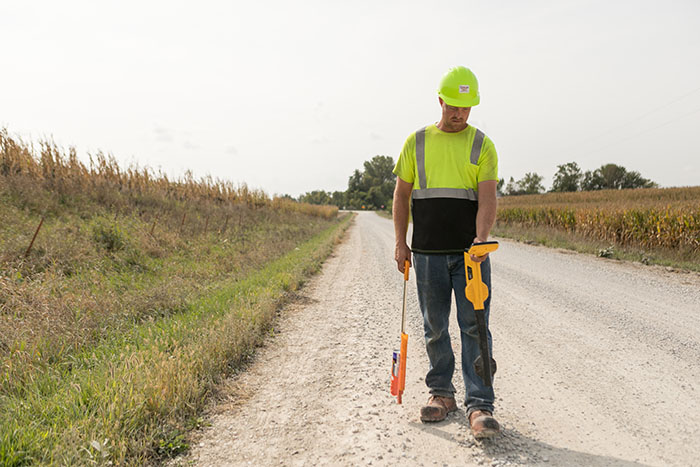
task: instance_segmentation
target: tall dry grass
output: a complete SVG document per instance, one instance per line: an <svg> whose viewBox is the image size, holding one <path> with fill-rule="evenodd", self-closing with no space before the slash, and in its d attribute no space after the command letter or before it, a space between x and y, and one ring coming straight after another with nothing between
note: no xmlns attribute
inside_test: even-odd
<svg viewBox="0 0 700 467"><path fill-rule="evenodd" d="M91 156L88 166L79 161L73 148L65 152L49 141L39 142L37 150L1 129L0 139L0 349L35 348L46 358L64 353L100 339L100 330L108 324L114 329L147 319L177 312L191 296L209 284L231 274L243 274L277 257L303 239L324 228L337 216L337 207L308 205L283 198L270 198L263 191L207 177L195 181L190 172L178 180L170 180L164 173L154 174L147 168L120 169L114 158L101 153ZM29 255L25 254L41 218L45 220Z"/></svg>
<svg viewBox="0 0 700 467"><path fill-rule="evenodd" d="M51 141L39 141L37 151L34 146L10 135L5 127L0 132L0 181L21 190L23 184L31 184L19 193L26 196L26 205L40 212L56 212L55 203L37 204L32 189L49 190L57 196L59 201L71 196L88 196L117 211L136 202L147 205L160 202L165 205L180 201L198 201L230 206L242 204L254 208L266 207L333 219L338 214L335 206L321 206L298 203L286 198L271 198L262 190L249 188L246 184L235 185L229 181L215 179L209 176L196 180L190 171L178 180L170 180L166 174L144 167L133 166L126 169L120 167L113 156L99 152L89 155L90 163L86 165L78 159L75 147L64 151Z"/></svg>
<svg viewBox="0 0 700 467"><path fill-rule="evenodd" d="M499 199L499 206L506 208L515 207L575 207L580 206L590 208L630 208L673 207L677 208L688 207L692 208L697 207L700 200L700 186L692 187L650 188L615 190L603 190L576 192L556 192L534 195L506 196Z"/></svg>
<svg viewBox="0 0 700 467"><path fill-rule="evenodd" d="M332 243L330 237L339 224L336 207L301 204L285 198L271 198L262 191L207 177L196 181L190 172L175 181L148 168L121 168L111 156L92 154L88 164L80 162L74 149L63 150L48 140L31 145L9 135L0 129L0 465L112 463L142 463L178 450L192 417L196 417L216 381L246 358L261 338L280 300L303 281L309 267L317 267ZM41 220L43 224L29 255L24 255ZM309 246L324 231L326 236Z"/></svg>

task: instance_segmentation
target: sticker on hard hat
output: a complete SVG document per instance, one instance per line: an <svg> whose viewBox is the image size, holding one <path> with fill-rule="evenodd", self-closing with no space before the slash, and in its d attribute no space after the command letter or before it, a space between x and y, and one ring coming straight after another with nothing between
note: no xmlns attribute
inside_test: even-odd
<svg viewBox="0 0 700 467"><path fill-rule="evenodd" d="M459 93L469 93L469 90L470 86L468 85L459 85Z"/></svg>

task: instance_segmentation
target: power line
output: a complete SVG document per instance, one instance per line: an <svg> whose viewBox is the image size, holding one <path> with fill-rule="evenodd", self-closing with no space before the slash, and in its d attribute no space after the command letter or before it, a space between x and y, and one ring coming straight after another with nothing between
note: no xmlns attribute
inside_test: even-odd
<svg viewBox="0 0 700 467"><path fill-rule="evenodd" d="M613 128L603 133L603 135L620 128L627 126L651 115L659 110L663 109L699 91L700 91L700 87L698 87L662 105L652 109L645 113L631 120L626 123Z"/></svg>
<svg viewBox="0 0 700 467"><path fill-rule="evenodd" d="M700 112L700 107L690 112L667 121L663 123L656 125L652 128L646 129L636 133L628 136L624 138L619 139L607 145L592 151L590 151L586 154L593 154L604 150L634 138L651 130L656 130L663 127L694 114Z"/></svg>
<svg viewBox="0 0 700 467"><path fill-rule="evenodd" d="M579 147L589 145L602 138L622 128L626 127L643 119L686 98L687 97L700 91L700 86L683 94L632 119L624 123L617 125L597 134L594 138L590 138L577 144L566 147L560 150L559 152L563 152L575 147ZM631 136L615 142L614 144L621 141L625 141L644 132L642 131ZM696 110L677 118L681 119L698 111ZM676 120L674 119L661 125L665 125ZM601 149L599 149L592 152L597 152Z"/></svg>

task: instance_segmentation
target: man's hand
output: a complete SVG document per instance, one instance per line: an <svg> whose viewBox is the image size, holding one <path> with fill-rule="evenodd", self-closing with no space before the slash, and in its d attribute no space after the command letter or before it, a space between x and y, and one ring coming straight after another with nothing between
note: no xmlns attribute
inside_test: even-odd
<svg viewBox="0 0 700 467"><path fill-rule="evenodd" d="M469 255L473 262L480 263L486 260L486 259L489 255L489 253L485 254L487 255L481 256ZM481 239L477 237L473 240L473 243L482 243L488 241L485 239Z"/></svg>
<svg viewBox="0 0 700 467"><path fill-rule="evenodd" d="M411 253L410 249L404 241L403 244L397 244L395 250L395 259L397 263L398 270L402 273L406 272L405 271L405 261L408 260L410 266L412 266L411 257Z"/></svg>

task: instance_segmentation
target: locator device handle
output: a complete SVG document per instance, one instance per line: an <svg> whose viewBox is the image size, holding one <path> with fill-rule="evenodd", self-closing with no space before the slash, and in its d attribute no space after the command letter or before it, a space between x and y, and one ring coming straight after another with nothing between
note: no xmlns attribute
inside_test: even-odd
<svg viewBox="0 0 700 467"><path fill-rule="evenodd" d="M466 283L465 293L466 297L474 306L474 310L483 310L485 302L489 295L488 287L482 282L481 268L481 264L472 260L470 255L479 256L483 256L498 249L499 244L495 241L474 243L467 249L465 249L464 257L466 273Z"/></svg>

